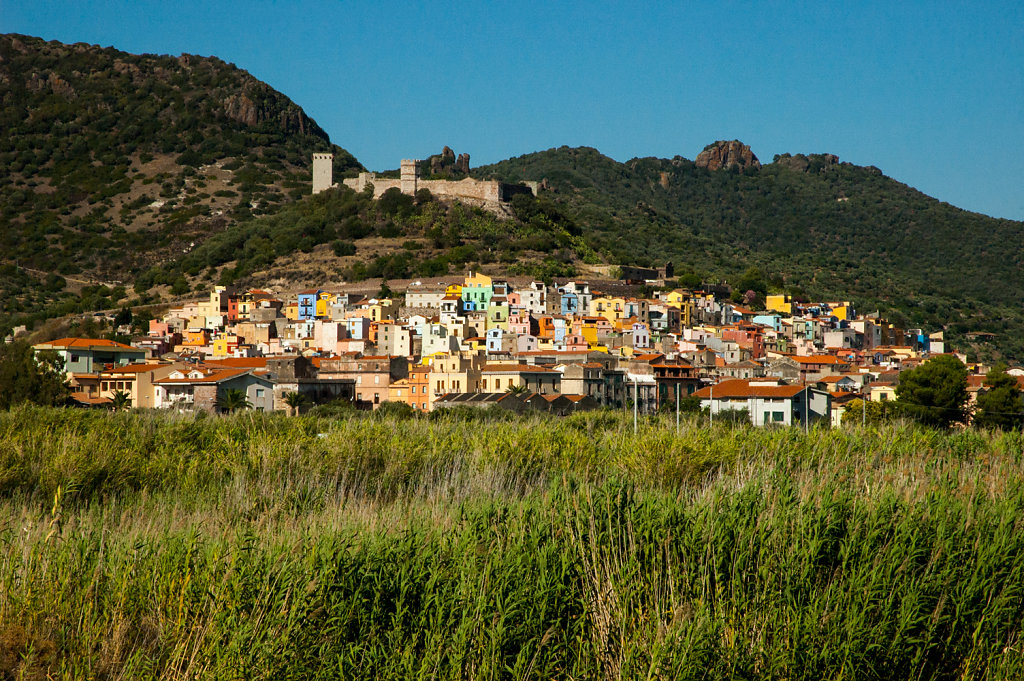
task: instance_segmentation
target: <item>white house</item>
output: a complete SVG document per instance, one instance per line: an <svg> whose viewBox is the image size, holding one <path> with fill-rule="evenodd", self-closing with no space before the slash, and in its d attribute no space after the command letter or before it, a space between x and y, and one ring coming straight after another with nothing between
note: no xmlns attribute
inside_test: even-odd
<svg viewBox="0 0 1024 681"><path fill-rule="evenodd" d="M827 392L799 385L789 385L778 379L767 378L754 380L726 380L714 385L703 388L693 394L701 400L702 408L710 409L712 416L728 410L747 410L753 425L793 425L814 424L820 421L830 422L830 397Z"/></svg>

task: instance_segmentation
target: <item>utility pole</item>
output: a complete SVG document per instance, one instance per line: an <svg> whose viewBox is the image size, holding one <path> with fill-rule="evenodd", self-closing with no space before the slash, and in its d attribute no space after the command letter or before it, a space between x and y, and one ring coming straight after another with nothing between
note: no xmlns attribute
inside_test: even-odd
<svg viewBox="0 0 1024 681"><path fill-rule="evenodd" d="M676 429L677 435L679 434L680 420L680 404L679 385L677 382L676 387Z"/></svg>
<svg viewBox="0 0 1024 681"><path fill-rule="evenodd" d="M634 431L634 435L636 435L638 426L637 427L638 404L638 387L637 378L638 377L634 376Z"/></svg>
<svg viewBox="0 0 1024 681"><path fill-rule="evenodd" d="M713 389L714 384L713 381L709 388L710 393L709 396L709 424L713 426L713 410L714 406Z"/></svg>
<svg viewBox="0 0 1024 681"><path fill-rule="evenodd" d="M805 412L804 416L805 434L809 433L809 390L806 385L806 380L805 382L804 389L805 397Z"/></svg>

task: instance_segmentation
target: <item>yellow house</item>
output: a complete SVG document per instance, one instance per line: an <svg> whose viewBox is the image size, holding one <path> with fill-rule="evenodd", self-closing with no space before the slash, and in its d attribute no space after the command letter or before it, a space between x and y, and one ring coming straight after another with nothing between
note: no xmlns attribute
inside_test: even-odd
<svg viewBox="0 0 1024 681"><path fill-rule="evenodd" d="M626 299L619 297L602 296L604 297L596 297L591 300L590 311L590 316L598 316L603 317L613 324L620 319L625 314L626 304Z"/></svg>
<svg viewBox="0 0 1024 681"><path fill-rule="evenodd" d="M235 334L225 334L214 339L213 344L213 357L227 357L231 356L240 343L239 337Z"/></svg>
<svg viewBox="0 0 1024 681"><path fill-rule="evenodd" d="M896 400L895 385L887 384L872 384L869 389L869 399L873 402L892 401Z"/></svg>
<svg viewBox="0 0 1024 681"><path fill-rule="evenodd" d="M284 314L287 319L293 321L298 321L298 305L297 301L288 303L284 308Z"/></svg>
<svg viewBox="0 0 1024 681"><path fill-rule="evenodd" d="M470 276L465 277L464 286L468 287L472 286L483 287L491 287L493 284L493 279L486 275L479 273L470 273Z"/></svg>
<svg viewBox="0 0 1024 681"><path fill-rule="evenodd" d="M364 314L360 315L368 317L372 321L377 322L396 319L399 313L400 305L397 299L378 299L370 302L364 309Z"/></svg>
<svg viewBox="0 0 1024 681"><path fill-rule="evenodd" d="M457 298L461 298L462 291L463 287L461 284L451 284L446 287L445 292L445 296L454 296Z"/></svg>
<svg viewBox="0 0 1024 681"><path fill-rule="evenodd" d="M475 337L464 339L462 343L462 349L471 352L478 352L486 350L486 339L482 337L476 336Z"/></svg>
<svg viewBox="0 0 1024 681"><path fill-rule="evenodd" d="M785 314L792 314L792 301L790 296L785 294L771 294L766 296L765 305L765 309Z"/></svg>
<svg viewBox="0 0 1024 681"><path fill-rule="evenodd" d="M317 318L324 319L329 317L331 305L337 298L334 294L327 292L322 292L318 298L315 305L315 313Z"/></svg>
<svg viewBox="0 0 1024 681"><path fill-rule="evenodd" d="M843 304L834 306L832 309L832 314L840 320L847 320L852 311L850 304L844 302Z"/></svg>
<svg viewBox="0 0 1024 681"><path fill-rule="evenodd" d="M680 312L680 318L681 324L685 327L690 327L693 315L692 314L694 306L692 295L689 291L678 289L667 294L663 299L665 304L670 307L677 308Z"/></svg>

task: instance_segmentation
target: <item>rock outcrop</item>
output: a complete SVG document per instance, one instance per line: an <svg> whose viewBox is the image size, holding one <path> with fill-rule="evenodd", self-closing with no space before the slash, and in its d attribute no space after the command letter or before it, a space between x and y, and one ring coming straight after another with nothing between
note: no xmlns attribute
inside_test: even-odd
<svg viewBox="0 0 1024 681"><path fill-rule="evenodd" d="M738 167L742 170L748 168L760 169L761 164L748 145L744 144L737 140L731 141L718 141L706 147L695 159L695 165L710 170L718 170L724 168Z"/></svg>
<svg viewBox="0 0 1024 681"><path fill-rule="evenodd" d="M429 158L429 170L432 175L442 175L463 174L468 175L470 171L470 155L466 153L459 154L457 158L452 148L444 146L441 155L434 155Z"/></svg>
<svg viewBox="0 0 1024 681"><path fill-rule="evenodd" d="M320 129L304 112L301 108L290 102L282 101L284 98L269 97L264 93L254 93L245 92L228 95L223 101L223 110L226 117L251 127L269 124L284 133L313 134L327 136ZM259 102L249 96L251 93Z"/></svg>
<svg viewBox="0 0 1024 681"><path fill-rule="evenodd" d="M813 154L809 155L799 154L791 155L787 153L775 156L774 163L781 167L785 167L800 172L820 172L826 169L839 164L839 157L833 154Z"/></svg>

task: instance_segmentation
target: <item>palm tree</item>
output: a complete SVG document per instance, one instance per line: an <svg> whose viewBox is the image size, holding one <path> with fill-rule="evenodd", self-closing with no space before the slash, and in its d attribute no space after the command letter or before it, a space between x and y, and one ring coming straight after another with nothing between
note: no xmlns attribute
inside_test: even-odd
<svg viewBox="0 0 1024 681"><path fill-rule="evenodd" d="M120 411L131 407L131 398L129 393L120 390L116 390L111 399L111 405L114 411Z"/></svg>
<svg viewBox="0 0 1024 681"><path fill-rule="evenodd" d="M307 399L306 396L298 392L289 392L284 395L284 401L289 407L292 415L297 415L300 407L307 403Z"/></svg>
<svg viewBox="0 0 1024 681"><path fill-rule="evenodd" d="M249 409L253 405L248 401L247 396L245 391L240 389L228 389L217 399L217 406L226 412L231 413L239 409Z"/></svg>
<svg viewBox="0 0 1024 681"><path fill-rule="evenodd" d="M524 395L532 391L525 385L512 385L507 388L506 393L513 395L518 396Z"/></svg>

